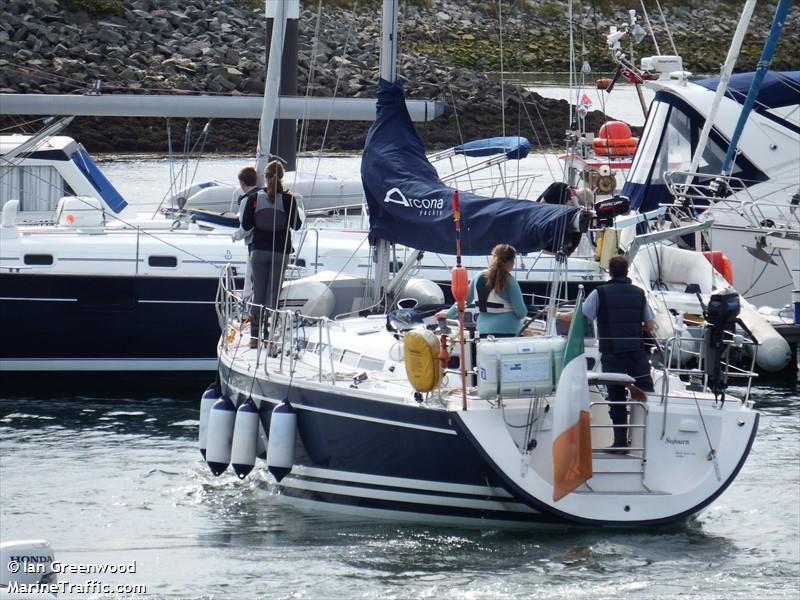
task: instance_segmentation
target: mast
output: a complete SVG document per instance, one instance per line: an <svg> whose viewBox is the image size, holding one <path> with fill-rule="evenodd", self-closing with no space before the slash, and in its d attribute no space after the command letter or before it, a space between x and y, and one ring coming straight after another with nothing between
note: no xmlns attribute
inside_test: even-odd
<svg viewBox="0 0 800 600"><path fill-rule="evenodd" d="M279 102L283 102L285 98L297 97L298 56L297 52L300 7L299 0L286 0L286 26L281 54L282 58L279 82ZM277 122L274 129L270 147L272 151L286 161L285 167L288 171L296 170L296 119L291 117L276 116ZM271 39L271 34L274 27L274 19L267 19L267 39Z"/></svg>
<svg viewBox="0 0 800 600"><path fill-rule="evenodd" d="M752 81L739 118L733 134L720 172L723 177L730 175L733 159L743 130L761 87L764 78L769 68L792 0L780 0L774 16L770 31L766 40Z"/></svg>
<svg viewBox="0 0 800 600"><path fill-rule="evenodd" d="M394 82L397 76L397 31L398 7L398 0L383 0L382 15L380 66L379 76L389 82Z"/></svg>
<svg viewBox="0 0 800 600"><path fill-rule="evenodd" d="M265 13L268 19L272 15L273 22L262 109L259 127L259 135L256 156L256 171L258 179L258 186L264 187L264 170L269 160L270 146L279 97L279 90L283 45L286 33L287 15L290 2L284 2L284 0L265 0ZM296 3L292 0L292 4Z"/></svg>
<svg viewBox="0 0 800 600"><path fill-rule="evenodd" d="M382 10L380 68L379 77L393 83L397 77L397 32L398 0L383 0ZM383 291L388 289L390 256L390 245L388 241L380 239L376 243L376 266L373 284L373 296L376 301L380 299Z"/></svg>

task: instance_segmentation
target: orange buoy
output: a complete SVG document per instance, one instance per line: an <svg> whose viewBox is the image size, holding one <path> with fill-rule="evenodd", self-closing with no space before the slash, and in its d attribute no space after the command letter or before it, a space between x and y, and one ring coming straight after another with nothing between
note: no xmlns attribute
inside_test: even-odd
<svg viewBox="0 0 800 600"><path fill-rule="evenodd" d="M630 128L626 123L619 121L609 121L600 128L598 135L593 141L593 147L596 153L608 156L623 156L635 154L638 143L638 138L632 137Z"/></svg>
<svg viewBox="0 0 800 600"><path fill-rule="evenodd" d="M611 85L613 81L611 78L601 78L596 80L596 85L597 89L603 90L607 90Z"/></svg>
<svg viewBox="0 0 800 600"><path fill-rule="evenodd" d="M703 254L712 265L723 277L729 284L733 284L732 264L731 260L724 255L722 251L718 250L712 251L704 251Z"/></svg>
<svg viewBox="0 0 800 600"><path fill-rule="evenodd" d="M626 147L636 147L638 143L638 138L595 138L593 141L593 146L597 149L609 148Z"/></svg>
<svg viewBox="0 0 800 600"><path fill-rule="evenodd" d="M607 139L626 139L631 138L632 134L630 128L626 123L619 121L609 121L601 126L597 137Z"/></svg>
<svg viewBox="0 0 800 600"><path fill-rule="evenodd" d="M455 266L451 272L451 291L458 307L459 311L463 311L465 307L468 289L468 278L466 269L462 266Z"/></svg>

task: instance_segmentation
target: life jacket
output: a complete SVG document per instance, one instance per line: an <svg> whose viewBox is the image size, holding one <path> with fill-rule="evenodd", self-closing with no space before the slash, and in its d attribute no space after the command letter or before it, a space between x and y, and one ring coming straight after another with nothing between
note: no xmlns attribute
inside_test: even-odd
<svg viewBox="0 0 800 600"><path fill-rule="evenodd" d="M618 277L597 288L599 302L597 319L599 339L599 348L601 353L615 353L634 352L642 348L644 309L646 301L643 290L632 284L630 279L626 277Z"/></svg>
<svg viewBox="0 0 800 600"><path fill-rule="evenodd" d="M276 193L274 203L270 201L267 192L260 188L254 201L254 222L256 230L263 232L280 232L288 230L288 215L285 209L284 196L280 193Z"/></svg>
<svg viewBox="0 0 800 600"><path fill-rule="evenodd" d="M504 313L513 312L513 307L510 301L499 295L493 288L489 289L487 285L487 280L484 272L479 277L475 287L475 291L478 297L476 304L480 313Z"/></svg>

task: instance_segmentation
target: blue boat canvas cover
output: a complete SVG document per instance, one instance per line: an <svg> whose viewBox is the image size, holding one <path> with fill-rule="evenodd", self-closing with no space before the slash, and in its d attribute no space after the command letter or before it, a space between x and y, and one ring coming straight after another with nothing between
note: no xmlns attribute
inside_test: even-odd
<svg viewBox="0 0 800 600"><path fill-rule="evenodd" d="M800 103L800 71L768 71L762 82L756 100L756 109L763 108L769 109L795 105ZM747 95L752 82L755 76L754 72L733 74L728 83L727 95L741 103ZM695 83L715 92L720 82L720 76L696 81Z"/></svg>
<svg viewBox="0 0 800 600"><path fill-rule="evenodd" d="M471 157L480 157L493 156L499 154L503 154L509 160L520 160L524 158L529 154L530 148L530 143L526 138L518 136L506 136L502 137L495 137L475 140L458 145L454 147L455 154L460 154Z"/></svg>
<svg viewBox="0 0 800 600"><path fill-rule="evenodd" d="M361 165L361 176L369 211L371 239L381 239L426 251L448 254L455 254L456 240L451 200L455 189L444 184L426 157L424 146L409 116L401 82L379 81L377 116L367 135ZM488 198L459 190L461 214L461 248L464 255L487 255L497 243L511 244L520 252L544 250L558 251L570 235L569 226L578 208L536 203L532 201L509 198Z"/></svg>

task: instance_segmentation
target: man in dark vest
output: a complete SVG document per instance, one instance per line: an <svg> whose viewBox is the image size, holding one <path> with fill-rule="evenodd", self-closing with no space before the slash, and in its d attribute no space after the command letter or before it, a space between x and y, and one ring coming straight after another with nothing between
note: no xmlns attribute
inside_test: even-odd
<svg viewBox="0 0 800 600"><path fill-rule="evenodd" d="M645 391L654 391L648 356L643 344L644 333L649 333L654 327L654 315L647 303L644 291L631 283L628 277L628 261L622 256L614 256L609 263L610 280L593 291L586 297L582 308L583 316L597 321L602 370L608 372L627 374L636 379L636 386ZM614 428L614 444L608 451L616 453L625 453L630 444L628 432L628 413L626 404L611 404L609 411ZM607 385L609 402L626 402L626 388L622 385ZM558 313L559 319L569 319L571 313Z"/></svg>

